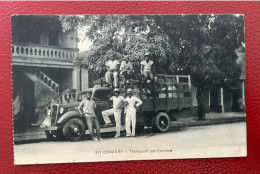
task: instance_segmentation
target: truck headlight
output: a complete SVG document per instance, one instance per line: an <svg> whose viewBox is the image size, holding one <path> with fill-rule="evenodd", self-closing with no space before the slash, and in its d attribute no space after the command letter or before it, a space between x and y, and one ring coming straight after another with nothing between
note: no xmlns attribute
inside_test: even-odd
<svg viewBox="0 0 260 174"><path fill-rule="evenodd" d="M62 106L60 109L60 113L61 115L64 111L64 108Z"/></svg>

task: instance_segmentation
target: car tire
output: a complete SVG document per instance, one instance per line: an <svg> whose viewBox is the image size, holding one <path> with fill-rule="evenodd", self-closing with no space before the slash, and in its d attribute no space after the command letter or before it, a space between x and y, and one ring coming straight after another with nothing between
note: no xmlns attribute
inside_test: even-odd
<svg viewBox="0 0 260 174"><path fill-rule="evenodd" d="M156 131L160 132L164 132L168 131L168 130L170 126L170 119L167 113L163 112L158 113L153 119L152 124L152 130L158 132Z"/></svg>
<svg viewBox="0 0 260 174"><path fill-rule="evenodd" d="M81 119L77 118L73 118L69 120L64 124L62 131L64 136L66 140L71 141L79 141L83 139L85 135L85 132L86 128L84 123Z"/></svg>

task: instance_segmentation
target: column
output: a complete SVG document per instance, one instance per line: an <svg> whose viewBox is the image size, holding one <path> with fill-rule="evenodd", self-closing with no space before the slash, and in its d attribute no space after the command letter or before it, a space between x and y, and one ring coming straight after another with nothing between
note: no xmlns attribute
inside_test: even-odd
<svg viewBox="0 0 260 174"><path fill-rule="evenodd" d="M72 79L73 85L73 89L76 89L78 92L80 89L80 66L78 65L74 65L74 68L72 72Z"/></svg>
<svg viewBox="0 0 260 174"><path fill-rule="evenodd" d="M81 72L81 90L85 90L89 88L89 78L88 69L84 67L82 67Z"/></svg>
<svg viewBox="0 0 260 174"><path fill-rule="evenodd" d="M188 80L189 88L191 88L191 79L189 74L188 76Z"/></svg>
<svg viewBox="0 0 260 174"><path fill-rule="evenodd" d="M210 88L209 91L209 104L208 102L209 106L209 110L210 108L211 101L210 94Z"/></svg>
<svg viewBox="0 0 260 174"><path fill-rule="evenodd" d="M222 114L224 111L224 107L223 94L223 88L220 88L220 102L221 110Z"/></svg>

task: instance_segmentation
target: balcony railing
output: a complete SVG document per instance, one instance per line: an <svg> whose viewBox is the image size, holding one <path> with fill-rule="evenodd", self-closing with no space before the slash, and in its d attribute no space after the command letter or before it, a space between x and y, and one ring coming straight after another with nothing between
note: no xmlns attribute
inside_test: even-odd
<svg viewBox="0 0 260 174"><path fill-rule="evenodd" d="M12 46L12 55L15 56L21 56L37 58L42 58L61 59L65 59L73 61L74 59L78 57L78 51L74 49L65 48L61 48L53 46L47 46L34 44L20 43L13 43Z"/></svg>

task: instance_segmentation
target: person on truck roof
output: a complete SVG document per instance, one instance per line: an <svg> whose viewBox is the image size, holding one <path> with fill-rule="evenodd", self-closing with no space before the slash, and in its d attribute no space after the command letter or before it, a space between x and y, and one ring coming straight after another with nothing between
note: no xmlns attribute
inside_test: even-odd
<svg viewBox="0 0 260 174"><path fill-rule="evenodd" d="M146 82L151 82L149 81L153 79L152 67L154 63L151 59L150 61L150 55L151 54L147 53L145 55L145 60L141 61L141 73L144 77ZM150 80L148 79L149 77L150 79Z"/></svg>
<svg viewBox="0 0 260 174"><path fill-rule="evenodd" d="M112 56L112 58L107 61L105 65L106 65L107 69L107 71L105 75L105 79L107 84L112 85L112 76L114 80L113 84L115 88L116 87L118 86L118 75L119 63L120 65L119 61L114 58L114 56Z"/></svg>
<svg viewBox="0 0 260 174"><path fill-rule="evenodd" d="M120 74L123 74L125 78L127 83L129 83L131 79L133 72L133 66L131 62L129 61L129 57L126 57L124 61L121 62L120 70Z"/></svg>
<svg viewBox="0 0 260 174"><path fill-rule="evenodd" d="M135 136L136 118L136 108L138 108L142 103L142 101L138 98L134 96L131 88L130 87L127 91L127 95L129 95L125 98L126 104L125 111L126 115L125 120L126 136L128 137L131 136ZM130 124L132 128L132 132L130 126Z"/></svg>
<svg viewBox="0 0 260 174"><path fill-rule="evenodd" d="M114 91L114 96L111 97L110 100L113 101L113 108L108 110L103 111L102 114L106 126L111 126L112 124L110 118L109 120L109 116L114 115L115 120L116 124L116 133L115 138L121 137L120 136L121 120L121 116L122 110L125 105L124 99L123 97L118 94L120 94L120 90L117 88L115 88Z"/></svg>
<svg viewBox="0 0 260 174"><path fill-rule="evenodd" d="M93 99L92 101L91 94L89 93L83 95L84 97L84 98L80 104L79 103L78 109L81 115L84 114L87 124L90 135L94 141L101 140L102 140L100 133L100 126L95 113L96 104ZM96 134L95 136L94 127L96 130ZM83 107L83 111L82 113L82 109Z"/></svg>

